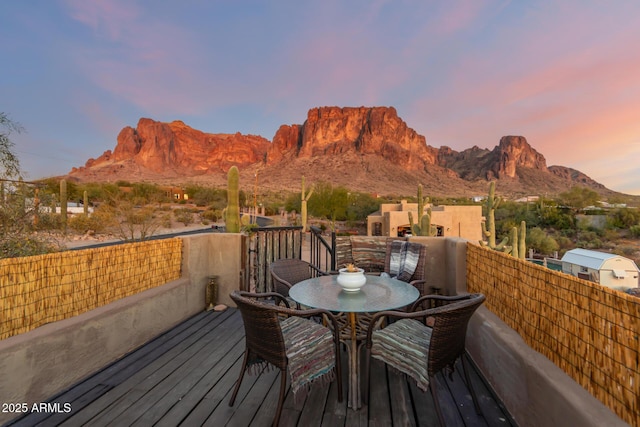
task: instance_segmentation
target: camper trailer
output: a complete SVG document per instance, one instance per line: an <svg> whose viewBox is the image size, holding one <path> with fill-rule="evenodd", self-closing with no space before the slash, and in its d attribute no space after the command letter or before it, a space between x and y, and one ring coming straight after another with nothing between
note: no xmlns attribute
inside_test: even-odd
<svg viewBox="0 0 640 427"><path fill-rule="evenodd" d="M596 282L608 287L619 290L626 290L630 288L637 288L639 285L639 271L638 267L633 260L623 257L619 255L583 249L574 249L566 252L561 260L563 272L569 274L588 280Z"/></svg>

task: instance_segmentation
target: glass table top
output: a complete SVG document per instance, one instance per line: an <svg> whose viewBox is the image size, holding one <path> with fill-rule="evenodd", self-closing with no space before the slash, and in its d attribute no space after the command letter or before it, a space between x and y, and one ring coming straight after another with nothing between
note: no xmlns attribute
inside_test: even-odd
<svg viewBox="0 0 640 427"><path fill-rule="evenodd" d="M305 306L324 309L337 312L353 312L357 313L372 312L402 308L414 302L419 296L419 292L414 286L399 280L371 275L366 275L367 282L358 292L345 292L336 281L337 275L332 275L309 279L298 283L289 290L289 296L297 302Z"/></svg>

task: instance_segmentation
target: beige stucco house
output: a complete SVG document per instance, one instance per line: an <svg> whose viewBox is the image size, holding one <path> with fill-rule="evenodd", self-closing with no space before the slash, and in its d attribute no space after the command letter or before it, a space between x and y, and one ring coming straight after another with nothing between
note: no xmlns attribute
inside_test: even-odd
<svg viewBox="0 0 640 427"><path fill-rule="evenodd" d="M482 240L482 206L477 205L473 206L431 206L431 224L436 228L438 236L453 237L460 237L474 241ZM408 213L413 212L414 221L417 221L418 204L403 200L398 204L382 204L380 210L368 216L367 227L367 236L383 236L396 237L405 236L411 233ZM426 205L425 210L430 207Z"/></svg>

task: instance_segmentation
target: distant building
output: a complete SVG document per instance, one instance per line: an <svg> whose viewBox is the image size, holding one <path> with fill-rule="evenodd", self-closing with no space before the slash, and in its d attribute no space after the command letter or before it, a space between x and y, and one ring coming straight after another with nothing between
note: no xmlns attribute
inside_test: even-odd
<svg viewBox="0 0 640 427"><path fill-rule="evenodd" d="M452 237L460 237L475 241L482 240L482 206L475 206L431 206L431 224L436 230L437 236ZM408 212L413 212L414 222L418 222L417 216L418 208L418 203L408 203L404 199L398 204L382 204L380 210L368 216L367 221L367 236L382 236L397 237L406 236L411 234ZM429 207L425 205L425 211Z"/></svg>
<svg viewBox="0 0 640 427"><path fill-rule="evenodd" d="M189 199L189 197L187 193L185 193L184 189L177 187L162 187L162 190L166 192L165 193L167 197L173 200L185 200L185 201Z"/></svg>
<svg viewBox="0 0 640 427"><path fill-rule="evenodd" d="M536 202L540 200L539 196L526 196L515 200L515 202L522 203Z"/></svg>
<svg viewBox="0 0 640 427"><path fill-rule="evenodd" d="M623 257L619 255L583 249L574 249L566 252L561 260L562 264L562 272L601 284L608 287L619 290L626 290L630 288L637 288L639 285L639 271L638 267L633 260Z"/></svg>

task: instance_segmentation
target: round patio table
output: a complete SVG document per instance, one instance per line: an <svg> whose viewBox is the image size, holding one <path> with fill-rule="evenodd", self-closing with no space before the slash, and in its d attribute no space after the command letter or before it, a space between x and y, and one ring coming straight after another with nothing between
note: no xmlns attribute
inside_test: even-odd
<svg viewBox="0 0 640 427"><path fill-rule="evenodd" d="M337 275L331 275L308 279L294 285L289 291L289 296L295 301L304 306L315 308L322 308L333 312L346 313L348 317L348 328L340 332L340 339L347 345L349 360L349 391L348 406L358 410L361 406L359 342L363 335L357 332L362 325L358 323L357 314L372 313L406 307L418 299L419 295L418 289L407 283L393 278L370 275L366 275L367 282L359 291L351 292L344 291L337 282Z"/></svg>

